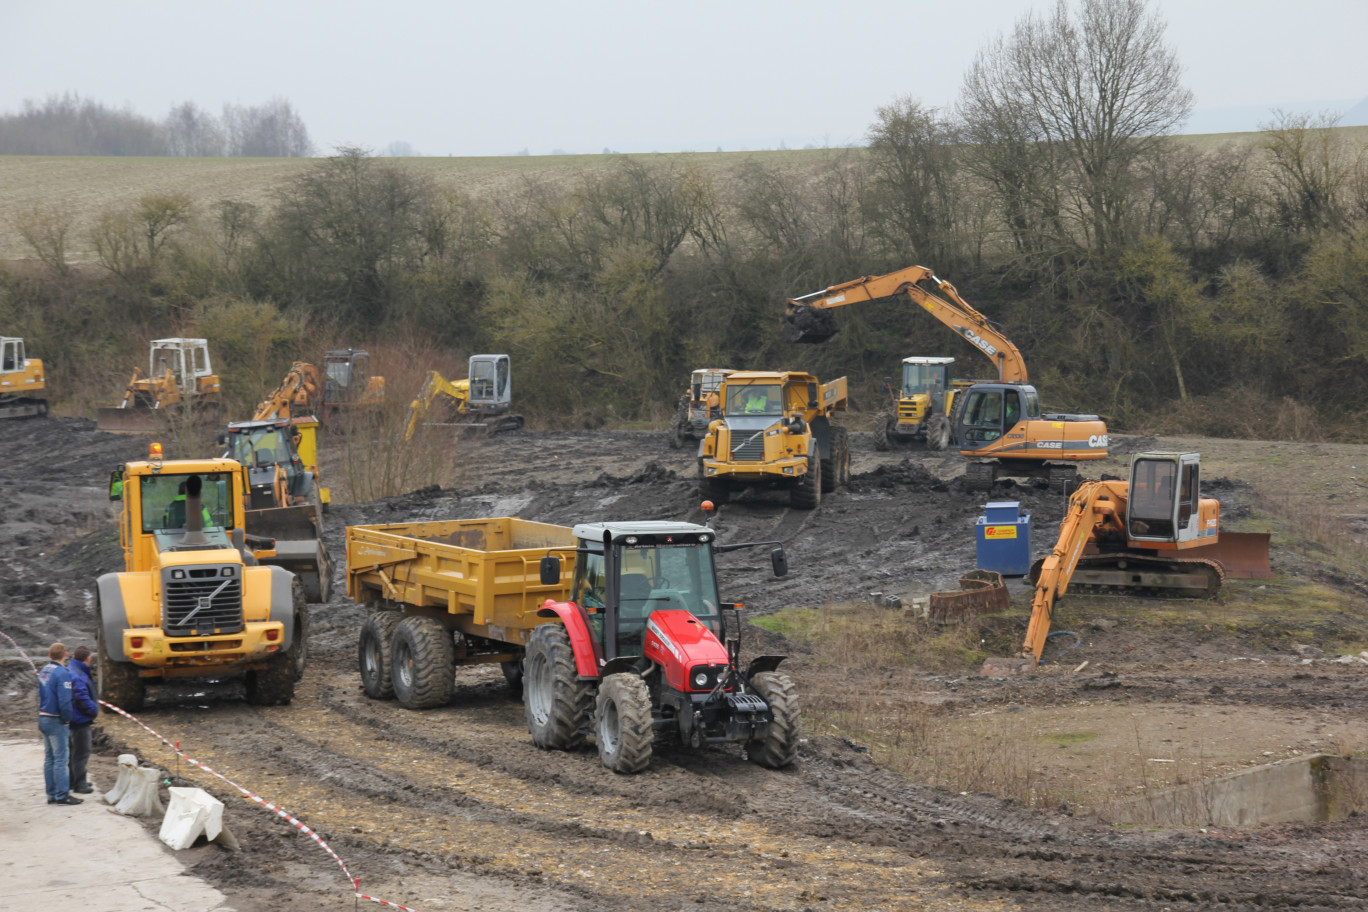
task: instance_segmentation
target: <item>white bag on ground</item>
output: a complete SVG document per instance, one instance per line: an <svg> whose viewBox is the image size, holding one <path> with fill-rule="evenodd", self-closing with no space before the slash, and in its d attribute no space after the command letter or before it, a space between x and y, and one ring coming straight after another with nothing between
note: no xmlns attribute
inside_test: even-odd
<svg viewBox="0 0 1368 912"><path fill-rule="evenodd" d="M132 754L121 754L118 758L118 764L119 770L117 779L113 788L104 794L105 801L110 805L116 805L125 793L131 773L136 769L138 764L137 757Z"/></svg>
<svg viewBox="0 0 1368 912"><path fill-rule="evenodd" d="M124 794L112 810L126 816L144 816L161 815L164 811L159 795L161 770L157 768L137 768L131 771Z"/></svg>
<svg viewBox="0 0 1368 912"><path fill-rule="evenodd" d="M222 829L223 803L202 789L186 787L170 787L170 800L158 837L173 850L189 848L202 832L210 842L218 837Z"/></svg>

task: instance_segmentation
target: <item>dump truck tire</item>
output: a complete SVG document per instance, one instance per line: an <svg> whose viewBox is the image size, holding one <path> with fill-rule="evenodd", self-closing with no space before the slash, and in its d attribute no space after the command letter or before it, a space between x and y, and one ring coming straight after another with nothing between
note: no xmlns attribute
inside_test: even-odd
<svg viewBox="0 0 1368 912"><path fill-rule="evenodd" d="M96 669L96 684L99 698L130 713L141 712L145 706L146 684L139 674L137 666L132 663L115 661L110 658L106 648L103 622L97 613L97 652L99 659Z"/></svg>
<svg viewBox="0 0 1368 912"><path fill-rule="evenodd" d="M687 415L681 415L677 414L671 423L669 434L669 441L672 449L681 449L689 436L690 424Z"/></svg>
<svg viewBox="0 0 1368 912"><path fill-rule="evenodd" d="M890 429L893 419L888 413L880 413L875 416L872 434L875 449L879 451L887 451L891 448Z"/></svg>
<svg viewBox="0 0 1368 912"><path fill-rule="evenodd" d="M583 727L593 706L593 691L590 683L579 680L569 636L563 625L558 623L546 623L535 627L529 639L524 666L524 705L529 731L538 747L545 749L567 750L580 746L584 740Z"/></svg>
<svg viewBox="0 0 1368 912"><path fill-rule="evenodd" d="M822 490L824 494L832 492L844 486L849 481L849 442L847 429L840 427L831 427L830 458L822 462Z"/></svg>
<svg viewBox="0 0 1368 912"><path fill-rule="evenodd" d="M296 578L292 584L292 593L294 616L295 620L290 653L295 680L301 680L305 672L308 654L309 619L307 598L302 583Z"/></svg>
<svg viewBox="0 0 1368 912"><path fill-rule="evenodd" d="M248 703L256 706L288 705L293 699L296 678L293 656L288 652L271 658L264 669L248 672L245 680L246 690L245 695Z"/></svg>
<svg viewBox="0 0 1368 912"><path fill-rule="evenodd" d="M412 710L424 709L444 705L450 700L454 687L454 644L450 633L435 617L406 617L395 629L391 646L392 680L395 696L400 705Z"/></svg>
<svg viewBox="0 0 1368 912"><path fill-rule="evenodd" d="M604 766L617 773L628 774L643 771L650 763L653 738L653 722L648 688L640 676L629 672L610 675L601 682L596 699L595 730L599 756Z"/></svg>
<svg viewBox="0 0 1368 912"><path fill-rule="evenodd" d="M358 650L358 662L364 691L370 699L385 700L394 699L391 660L391 647L394 631L402 619L402 615L394 611L379 611L371 614L364 623L360 635Z"/></svg>
<svg viewBox="0 0 1368 912"><path fill-rule="evenodd" d="M822 489L821 481L822 475L822 461L818 455L811 453L808 458L809 465L808 470L790 489L790 504L792 508L809 510L814 509L820 504Z"/></svg>
<svg viewBox="0 0 1368 912"><path fill-rule="evenodd" d="M749 758L760 765L776 769L792 765L796 761L800 732L800 710L796 690L788 675L777 672L762 672L753 676L750 683L770 707L772 719L765 738L750 743L748 747Z"/></svg>

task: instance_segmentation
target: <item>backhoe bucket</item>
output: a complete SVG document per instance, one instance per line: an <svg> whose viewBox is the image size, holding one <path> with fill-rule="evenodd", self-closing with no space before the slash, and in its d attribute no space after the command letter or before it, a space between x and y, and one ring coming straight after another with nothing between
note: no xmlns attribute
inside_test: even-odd
<svg viewBox="0 0 1368 912"><path fill-rule="evenodd" d="M113 433L156 433L165 431L167 427L166 412L142 407L131 407L127 408L114 407L97 409L97 430Z"/></svg>
<svg viewBox="0 0 1368 912"><path fill-rule="evenodd" d="M1273 575L1269 561L1269 549L1270 533L1236 533L1221 531L1216 544L1178 552L1181 557L1191 556L1215 560L1223 566L1226 576L1237 578L1270 579Z"/></svg>
<svg viewBox="0 0 1368 912"><path fill-rule="evenodd" d="M791 305L781 319L781 334L786 342L815 344L826 342L840 331L835 319L828 311L819 310L803 305Z"/></svg>

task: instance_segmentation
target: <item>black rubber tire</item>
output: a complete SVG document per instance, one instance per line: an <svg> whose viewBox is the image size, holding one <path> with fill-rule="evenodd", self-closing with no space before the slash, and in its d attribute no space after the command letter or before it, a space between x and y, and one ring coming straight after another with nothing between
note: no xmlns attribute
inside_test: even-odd
<svg viewBox="0 0 1368 912"><path fill-rule="evenodd" d="M256 706L287 705L293 700L295 685L294 663L289 652L272 657L263 670L247 672L245 695L248 703Z"/></svg>
<svg viewBox="0 0 1368 912"><path fill-rule="evenodd" d="M669 444L672 449L681 449L689 436L689 421L686 415L676 414L669 429Z"/></svg>
<svg viewBox="0 0 1368 912"><path fill-rule="evenodd" d="M296 681L301 680L306 670L308 654L309 616L307 599L301 582L296 578L292 584L292 595L294 615L294 629L292 633L292 644L288 654L291 656L293 671Z"/></svg>
<svg viewBox="0 0 1368 912"><path fill-rule="evenodd" d="M699 496L705 500L710 500L717 506L721 506L730 502L731 496L730 484L725 480L706 477L703 462L700 460L698 468L699 478Z"/></svg>
<svg viewBox="0 0 1368 912"><path fill-rule="evenodd" d="M106 646L103 622L101 612L97 611L97 654L99 658L96 668L96 686L98 698L131 713L143 711L146 698L146 684L134 663L111 660Z"/></svg>
<svg viewBox="0 0 1368 912"><path fill-rule="evenodd" d="M830 493L843 487L848 483L850 474L849 436L846 428L833 426L830 429L830 458L823 461L823 470L822 487L823 493Z"/></svg>
<svg viewBox="0 0 1368 912"><path fill-rule="evenodd" d="M512 692L516 695L521 695L523 688L523 667L521 661L509 661L500 663L502 673Z"/></svg>
<svg viewBox="0 0 1368 912"><path fill-rule="evenodd" d="M454 688L454 644L450 633L435 617L415 616L404 618L395 629L391 643L391 674L396 700L407 709L416 710L441 706L450 701Z"/></svg>
<svg viewBox="0 0 1368 912"><path fill-rule="evenodd" d="M779 672L763 672L755 675L751 680L751 685L770 707L772 719L765 738L750 742L748 749L749 758L759 765L775 769L790 766L796 761L800 732L800 709L797 693L792 681L787 675Z"/></svg>
<svg viewBox="0 0 1368 912"><path fill-rule="evenodd" d="M369 614L361 629L358 648L358 664L364 692L372 699L387 700L394 698L391 658L391 646L395 629L403 618L402 614L396 611L380 611Z"/></svg>
<svg viewBox="0 0 1368 912"><path fill-rule="evenodd" d="M567 750L582 746L585 736L584 727L589 719L594 699L592 682L579 680L569 636L563 624L551 622L539 625L533 631L528 641L524 663L524 705L529 731L538 747L545 749Z"/></svg>
<svg viewBox="0 0 1368 912"><path fill-rule="evenodd" d="M927 422L924 433L927 449L939 451L946 449L950 442L951 431L949 419L943 415L933 415Z"/></svg>
<svg viewBox="0 0 1368 912"><path fill-rule="evenodd" d="M821 481L822 473L822 459L814 452L809 455L809 469L790 489L790 506L796 509L802 509L809 510L814 509L820 504L822 489Z"/></svg>
<svg viewBox="0 0 1368 912"><path fill-rule="evenodd" d="M892 416L887 413L880 412L875 416L872 435L875 449L879 451L888 451L891 447L890 429L893 422Z"/></svg>
<svg viewBox="0 0 1368 912"><path fill-rule="evenodd" d="M604 678L599 687L595 706L595 731L599 756L604 766L617 773L628 774L640 772L649 765L652 751L653 729L649 690L640 676L632 673L618 673Z"/></svg>

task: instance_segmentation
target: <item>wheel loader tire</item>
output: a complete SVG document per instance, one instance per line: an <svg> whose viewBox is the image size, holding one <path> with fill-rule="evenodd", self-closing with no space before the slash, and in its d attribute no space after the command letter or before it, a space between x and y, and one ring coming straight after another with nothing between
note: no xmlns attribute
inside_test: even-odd
<svg viewBox="0 0 1368 912"><path fill-rule="evenodd" d="M246 678L246 699L249 704L258 706L287 705L293 700L296 679L294 661L290 651L273 657L262 670L248 672Z"/></svg>
<svg viewBox="0 0 1368 912"><path fill-rule="evenodd" d="M943 415L934 415L928 420L925 432L926 445L928 449L938 451L946 449L950 444L951 429L949 420Z"/></svg>
<svg viewBox="0 0 1368 912"><path fill-rule="evenodd" d="M595 731L599 755L604 766L617 773L628 774L643 771L650 763L653 738L653 722L648 688L640 676L629 672L610 675L601 682L597 695L595 717Z"/></svg>
<svg viewBox="0 0 1368 912"><path fill-rule="evenodd" d="M881 412L875 416L873 428L873 440L876 451L887 451L891 448L892 442L890 437L893 418L890 414Z"/></svg>
<svg viewBox="0 0 1368 912"><path fill-rule="evenodd" d="M777 672L764 672L754 675L750 683L770 708L772 719L765 738L749 743L748 753L751 760L763 766L776 769L791 765L796 761L800 732L800 709L796 690L790 678L785 674Z"/></svg>
<svg viewBox="0 0 1368 912"><path fill-rule="evenodd" d="M526 720L535 744L542 749L570 750L584 743L584 728L594 704L592 685L588 682L579 680L569 636L563 625L558 623L545 623L534 628L527 645L524 663L524 699Z"/></svg>
<svg viewBox="0 0 1368 912"><path fill-rule="evenodd" d="M395 698L392 676L391 647L394 631L403 618L398 611L379 611L369 615L361 630L358 649L358 662L364 693L373 700L387 700Z"/></svg>
<svg viewBox="0 0 1368 912"><path fill-rule="evenodd" d="M97 612L97 654L99 658L96 668L96 684L99 698L130 713L140 712L145 708L146 686L144 679L140 677L138 667L132 663L115 661L110 658L106 645L102 619Z"/></svg>
<svg viewBox="0 0 1368 912"><path fill-rule="evenodd" d="M502 673L512 692L516 695L521 696L523 689L523 669L521 661L509 661L500 663Z"/></svg>
<svg viewBox="0 0 1368 912"><path fill-rule="evenodd" d="M392 679L396 700L405 708L415 710L442 706L450 700L454 687L454 646L451 634L436 618L423 616L404 618L395 629L391 645Z"/></svg>
<svg viewBox="0 0 1368 912"><path fill-rule="evenodd" d="M817 454L813 453L809 455L809 468L802 478L790 489L790 506L796 509L803 509L808 510L815 509L820 503L822 491L821 479L822 475L822 461Z"/></svg>
<svg viewBox="0 0 1368 912"><path fill-rule="evenodd" d="M305 672L308 655L309 618L307 598L302 583L296 578L292 583L292 594L294 617L294 627L290 652L295 680L301 680Z"/></svg>

